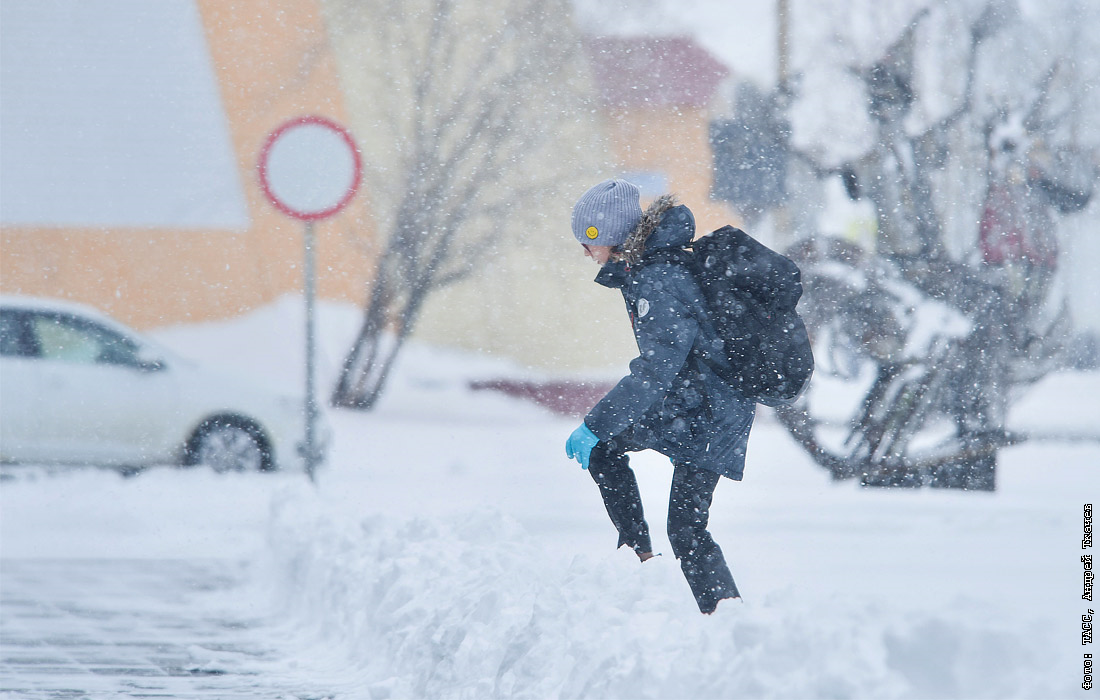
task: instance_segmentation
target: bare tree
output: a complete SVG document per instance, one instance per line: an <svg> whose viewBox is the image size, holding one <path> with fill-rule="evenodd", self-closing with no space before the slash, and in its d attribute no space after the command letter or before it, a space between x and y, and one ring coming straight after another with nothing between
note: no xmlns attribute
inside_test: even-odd
<svg viewBox="0 0 1100 700"><path fill-rule="evenodd" d="M932 486L980 490L994 490L998 450L1029 437L1008 429L1007 411L1016 389L1037 380L1066 361L1064 343L1071 329L1065 303L1052 320L1044 314L1057 257L1052 210L1065 214L1081 210L1090 202L1096 176L1089 147L1067 142L1060 124L1072 115L1051 107L1066 102L1067 83L1057 83L1063 59L1038 56L1045 69L1026 72L1017 64L993 63L979 73L984 46L1035 33L1007 3L991 0L969 25L961 92L951 110L917 130L911 117L928 94L916 79L914 55L918 27L931 19L932 10L921 7L877 61L851 72L863 82L866 111L875 134L866 154L835 167L823 167L807 154L798 154L818 177L840 176L852 199L869 198L877 219L876 247L871 251L839 238L806 238L790 253L801 263L807 292L804 307L822 372L857 383L863 398L840 412L836 395L777 412L793 437L836 478L858 477L866 486ZM953 163L961 171L977 171L986 197L978 216L969 215L938 186ZM1006 73L1016 99L1004 107L978 97L982 78ZM975 222L971 251L954 256L946 243L950 217ZM934 308L939 316L920 317Z"/></svg>
<svg viewBox="0 0 1100 700"><path fill-rule="evenodd" d="M348 353L331 400L335 406L369 409L380 396L394 362L431 294L472 274L491 253L506 218L509 227L522 224L515 210L534 209L554 188L554 159L548 154L569 120L576 121L583 95L568 79L578 74L579 40L572 34L563 0L521 0L517 2L463 3L453 0L331 0L327 7L333 38L347 47L353 61L362 61L377 80L369 109L374 111L371 127L389 135L373 141L394 149L367 164L376 167L370 193L384 239L367 299L362 327Z"/></svg>

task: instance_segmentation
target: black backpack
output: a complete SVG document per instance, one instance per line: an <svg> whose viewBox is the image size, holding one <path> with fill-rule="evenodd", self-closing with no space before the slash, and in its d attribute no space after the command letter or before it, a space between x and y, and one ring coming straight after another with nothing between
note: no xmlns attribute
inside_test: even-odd
<svg viewBox="0 0 1100 700"><path fill-rule="evenodd" d="M704 295L709 316L723 347L704 358L720 377L747 397L771 407L789 405L799 397L809 382L814 366L812 350L805 324L795 309L802 294L801 274L797 265L788 258L768 248L737 228L725 226L691 243L690 267Z"/></svg>

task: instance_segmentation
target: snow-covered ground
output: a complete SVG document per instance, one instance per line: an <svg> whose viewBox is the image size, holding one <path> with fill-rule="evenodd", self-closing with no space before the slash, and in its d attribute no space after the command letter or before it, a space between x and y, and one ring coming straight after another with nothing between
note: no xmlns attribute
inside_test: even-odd
<svg viewBox="0 0 1100 700"><path fill-rule="evenodd" d="M131 479L103 470L5 470L0 515L2 557L221 559L247 562L252 581L240 598L272 615L291 643L285 671L313 678L345 698L758 698L1082 698L1082 591L1082 510L1100 496L1100 443L1030 443L1003 451L997 493L862 490L849 483L832 483L763 411L751 436L745 481L719 484L710 528L724 549L745 601L724 602L713 616L699 615L662 531L671 470L661 457L646 452L634 458L659 557L641 565L629 551L615 551L615 536L590 477L565 457L564 441L576 422L500 394L467 390L468 380L523 374L501 361L414 345L405 354L382 403L373 413L329 412L335 438L329 460L312 486L303 474L226 474L158 467ZM289 389L300 385L301 301L289 298L232 322L162 329L156 337L186 355ZM1016 407L1014 425L1094 433L1100 421L1100 373L1055 376L1037 387ZM326 304L320 308L322 386L328 386L359 319L352 307Z"/></svg>

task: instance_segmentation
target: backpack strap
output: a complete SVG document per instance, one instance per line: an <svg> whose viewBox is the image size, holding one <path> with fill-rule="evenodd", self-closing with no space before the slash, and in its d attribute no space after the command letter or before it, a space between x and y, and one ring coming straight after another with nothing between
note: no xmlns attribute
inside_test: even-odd
<svg viewBox="0 0 1100 700"><path fill-rule="evenodd" d="M644 255L640 261L634 267L641 268L652 264L665 263L680 264L689 266L693 264L693 252L682 248L661 248Z"/></svg>
<svg viewBox="0 0 1100 700"><path fill-rule="evenodd" d="M721 346L722 340L714 321L711 317L711 312L700 287L700 295L696 300L694 317L701 327L704 342L697 345L694 351L701 361L721 376L728 375L731 371L728 361L718 352L714 352L703 349L708 345L715 347ZM685 268L696 282L699 282L694 251L683 248L661 248L646 254L638 264L638 267L664 263L679 265Z"/></svg>

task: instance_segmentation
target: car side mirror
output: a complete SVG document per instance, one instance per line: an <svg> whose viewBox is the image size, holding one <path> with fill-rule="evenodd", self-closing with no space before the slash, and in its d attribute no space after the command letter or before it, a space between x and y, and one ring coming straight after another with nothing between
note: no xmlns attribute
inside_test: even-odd
<svg viewBox="0 0 1100 700"><path fill-rule="evenodd" d="M152 372L164 370L168 367L162 358L145 350L141 350L136 357L136 367L143 372Z"/></svg>

